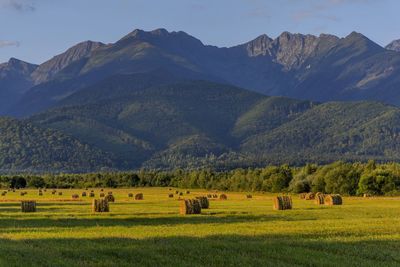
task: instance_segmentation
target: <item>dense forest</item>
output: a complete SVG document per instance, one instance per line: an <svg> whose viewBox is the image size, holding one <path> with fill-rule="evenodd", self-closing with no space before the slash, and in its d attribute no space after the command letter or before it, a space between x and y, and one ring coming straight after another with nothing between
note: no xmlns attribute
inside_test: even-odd
<svg viewBox="0 0 400 267"><path fill-rule="evenodd" d="M210 190L257 192L286 192L290 193L311 192L337 193L345 195L360 195L364 194L377 195L400 195L400 163L394 163L378 164L373 161L366 163L348 163L339 161L326 165L308 164L302 167L291 167L287 165L275 166L269 166L262 168L237 169L229 171L220 171L204 170L186 171L179 169L172 171L149 171L141 170L137 172L112 172L77 174L51 174L35 175L25 174L0 176L0 185L4 188L22 188L26 187L41 188L75 188L98 187L148 187L152 186L190 188L200 188Z"/></svg>

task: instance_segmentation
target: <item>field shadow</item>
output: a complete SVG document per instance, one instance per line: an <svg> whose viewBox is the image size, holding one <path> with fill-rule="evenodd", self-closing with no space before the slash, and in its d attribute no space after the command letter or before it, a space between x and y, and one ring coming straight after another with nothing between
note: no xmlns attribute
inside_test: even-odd
<svg viewBox="0 0 400 267"><path fill-rule="evenodd" d="M161 216L149 217L147 213L136 217L119 218L117 215L109 214L109 216L102 214L93 214L89 217L82 218L80 214L76 215L72 218L54 218L50 217L46 218L40 217L40 212L34 213L27 214L21 219L17 219L14 217L0 217L0 231L7 231L7 228L13 227L22 228L73 227L89 227L100 226L105 227L120 226L124 226L128 227L133 226L153 226L189 224L219 224L242 223L250 222L283 221L293 221L293 218L286 218L281 215L232 215L216 216L203 214L201 215L188 216L178 215L165 217ZM306 220L300 218L297 220Z"/></svg>
<svg viewBox="0 0 400 267"><path fill-rule="evenodd" d="M10 266L400 266L400 241L378 240L349 242L329 241L322 239L311 239L303 236L289 235L272 235L247 236L237 235L216 235L196 238L183 236L149 238L143 239L119 238L74 238L17 240L1 239L0 264Z"/></svg>

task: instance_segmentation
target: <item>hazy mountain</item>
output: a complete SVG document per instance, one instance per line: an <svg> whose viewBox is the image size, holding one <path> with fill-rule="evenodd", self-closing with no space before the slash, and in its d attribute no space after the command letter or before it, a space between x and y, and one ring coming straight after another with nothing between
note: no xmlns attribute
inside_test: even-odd
<svg viewBox="0 0 400 267"><path fill-rule="evenodd" d="M39 84L50 80L53 78L61 71L72 63L87 57L90 56L93 51L100 47L105 45L99 42L86 41L78 44L70 48L62 54L56 56L40 65L32 74L32 78L35 82L35 84Z"/></svg>
<svg viewBox="0 0 400 267"><path fill-rule="evenodd" d="M184 79L198 79L221 82L238 86L268 95L278 95L320 101L343 100L376 100L398 105L400 101L400 94L398 90L400 82L400 54L383 48L359 33L353 32L344 38L323 34L319 36L296 34L285 32L273 39L263 35L247 43L229 48L221 48L205 45L199 40L183 32L169 32L163 29L148 32L136 30L114 43L106 45L92 42L81 43L38 67L32 76L37 85L29 90L14 108L9 110L10 115L25 116L38 112L55 105L61 100L79 90L116 74L144 73L163 68L175 76Z"/></svg>
<svg viewBox="0 0 400 267"><path fill-rule="evenodd" d="M14 58L12 58L6 63L0 64L0 115L5 113L10 107L14 105L17 100L29 89L33 86L33 82L30 76L33 71L38 67L32 64L27 63Z"/></svg>
<svg viewBox="0 0 400 267"><path fill-rule="evenodd" d="M398 52L400 52L400 40L395 40L393 41L385 47L386 49Z"/></svg>

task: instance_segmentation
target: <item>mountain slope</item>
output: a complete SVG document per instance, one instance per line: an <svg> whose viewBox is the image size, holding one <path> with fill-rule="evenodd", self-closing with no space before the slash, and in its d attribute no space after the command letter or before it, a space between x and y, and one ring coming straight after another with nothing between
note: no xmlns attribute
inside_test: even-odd
<svg viewBox="0 0 400 267"><path fill-rule="evenodd" d="M265 160L278 162L284 158L288 161L299 162L313 161L320 162L330 162L338 159L351 160L364 160L370 158L378 160L398 160L400 156L399 150L400 132L400 110L395 107L385 105L380 103L368 102L342 103L337 102L318 105L302 114L295 119L278 127L271 131L257 134L245 141L241 148L243 152L249 153Z"/></svg>
<svg viewBox="0 0 400 267"><path fill-rule="evenodd" d="M394 160L400 159L397 146L399 133L400 110L395 107L373 102L326 103L322 104L279 97L269 97L234 87L202 81L190 81L145 87L135 89L128 81L138 79L140 75L117 76L121 82L117 94L107 93L116 86L110 86L107 80L87 89L84 89L65 99L64 106L58 107L30 118L32 123L64 132L98 149L116 156L116 162L135 168L143 166L150 168L195 168L209 166L225 168L261 165L268 163L302 163L310 161L321 162L336 160L366 160L371 158ZM79 96L87 90L91 91L97 101L91 101ZM78 99L82 99L81 104L73 105ZM99 89L96 95L92 92L95 88Z"/></svg>
<svg viewBox="0 0 400 267"><path fill-rule="evenodd" d="M61 171L82 171L99 170L102 168L118 167L112 164L112 156L82 143L74 138L69 137L62 133L57 131L40 128L29 123L6 118L0 118L0 171L13 171L28 170L44 172Z"/></svg>

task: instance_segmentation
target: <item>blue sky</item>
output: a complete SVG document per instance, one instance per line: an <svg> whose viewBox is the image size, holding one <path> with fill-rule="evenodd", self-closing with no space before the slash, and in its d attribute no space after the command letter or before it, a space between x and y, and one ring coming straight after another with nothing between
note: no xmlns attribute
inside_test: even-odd
<svg viewBox="0 0 400 267"><path fill-rule="evenodd" d="M170 30L183 30L200 39L206 44L221 46L231 46L248 41L264 33L274 38L284 31L315 34L330 33L342 37L354 30L360 32L381 45L385 45L394 39L400 39L400 0L395 0L0 0L0 62L7 61L11 56L33 63L40 63L61 52L78 42L90 39L107 43L115 41L136 28L148 30L159 28Z"/></svg>

